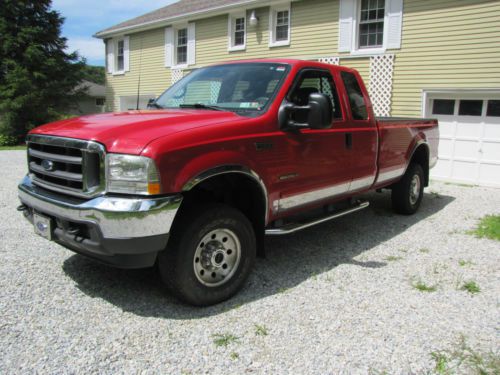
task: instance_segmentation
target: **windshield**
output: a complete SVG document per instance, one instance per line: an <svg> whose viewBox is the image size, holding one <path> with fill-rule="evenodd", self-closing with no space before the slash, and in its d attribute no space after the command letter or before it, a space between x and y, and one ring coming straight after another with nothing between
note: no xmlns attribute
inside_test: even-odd
<svg viewBox="0 0 500 375"><path fill-rule="evenodd" d="M222 109L232 111L255 112L264 111L278 90L288 70L288 66L284 64L266 63L243 63L239 64L231 64L202 68L194 71L167 90L156 100L156 106L163 108L184 108L188 107L199 108Z"/></svg>

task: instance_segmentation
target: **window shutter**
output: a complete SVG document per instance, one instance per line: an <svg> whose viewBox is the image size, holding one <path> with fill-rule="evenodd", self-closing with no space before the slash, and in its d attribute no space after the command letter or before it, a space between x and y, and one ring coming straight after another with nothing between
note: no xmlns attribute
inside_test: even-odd
<svg viewBox="0 0 500 375"><path fill-rule="evenodd" d="M340 10L339 29L339 33L338 52L350 52L352 47L353 29L353 22L355 15L356 4L356 0L340 0Z"/></svg>
<svg viewBox="0 0 500 375"><path fill-rule="evenodd" d="M127 35L124 39L124 71L126 71L126 72L130 71L130 37L128 36Z"/></svg>
<svg viewBox="0 0 500 375"><path fill-rule="evenodd" d="M188 26L188 46L187 51L188 49L187 56L188 54L187 61L188 65L192 65L196 64L196 50L195 29L195 23L189 23Z"/></svg>
<svg viewBox="0 0 500 375"><path fill-rule="evenodd" d="M388 10L387 15L387 32L386 41L387 39L386 47L389 49L401 49L401 32L402 28L403 6L403 0L387 0L387 6Z"/></svg>
<svg viewBox="0 0 500 375"><path fill-rule="evenodd" d="M109 40L108 40L106 45L107 55L107 72L111 74L114 72L114 43L112 39L111 39Z"/></svg>
<svg viewBox="0 0 500 375"><path fill-rule="evenodd" d="M275 37L274 35L275 31L275 10L271 7L269 11L269 45L271 45L274 43Z"/></svg>
<svg viewBox="0 0 500 375"><path fill-rule="evenodd" d="M165 30L165 66L167 67L171 67L173 66L174 48L174 31L172 27L167 27Z"/></svg>

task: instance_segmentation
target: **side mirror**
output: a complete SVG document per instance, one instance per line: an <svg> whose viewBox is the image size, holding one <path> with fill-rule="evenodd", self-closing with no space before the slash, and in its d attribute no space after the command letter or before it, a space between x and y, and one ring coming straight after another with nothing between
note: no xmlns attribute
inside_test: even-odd
<svg viewBox="0 0 500 375"><path fill-rule="evenodd" d="M332 105L329 97L322 93L311 93L309 97L309 103L305 106L298 106L292 103L286 102L279 108L278 119L281 129L286 130L296 130L304 128L319 129L326 129L331 127L332 119Z"/></svg>
<svg viewBox="0 0 500 375"><path fill-rule="evenodd" d="M322 93L311 93L309 97L309 102L308 106L310 107L309 111L308 120L309 127L313 129L326 129L331 127L332 123L332 106L331 101L329 97Z"/></svg>
<svg viewBox="0 0 500 375"><path fill-rule="evenodd" d="M151 109L155 107L156 98L150 98L149 100L148 98L147 109Z"/></svg>

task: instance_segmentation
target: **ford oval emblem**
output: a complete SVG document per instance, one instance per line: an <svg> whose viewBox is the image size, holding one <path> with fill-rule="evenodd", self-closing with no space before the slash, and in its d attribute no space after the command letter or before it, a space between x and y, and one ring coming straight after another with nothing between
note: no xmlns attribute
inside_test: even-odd
<svg viewBox="0 0 500 375"><path fill-rule="evenodd" d="M53 162L49 160L43 160L41 164L42 167L47 171L53 171L54 169L54 162Z"/></svg>

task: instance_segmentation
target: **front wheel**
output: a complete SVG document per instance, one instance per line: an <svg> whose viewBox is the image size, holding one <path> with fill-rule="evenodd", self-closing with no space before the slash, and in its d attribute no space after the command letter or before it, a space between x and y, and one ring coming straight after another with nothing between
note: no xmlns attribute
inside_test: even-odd
<svg viewBox="0 0 500 375"><path fill-rule="evenodd" d="M228 299L240 289L251 271L256 255L256 242L253 227L247 218L239 211L229 206L221 204L214 204L202 207L198 210L183 213L165 251L160 253L158 263L161 276L169 289L180 299L190 304L201 306L211 305Z"/></svg>
<svg viewBox="0 0 500 375"><path fill-rule="evenodd" d="M424 181L424 173L421 164L411 163L406 172L399 182L392 188L392 201L393 209L398 213L406 215L414 214L418 209L421 203L423 197Z"/></svg>

